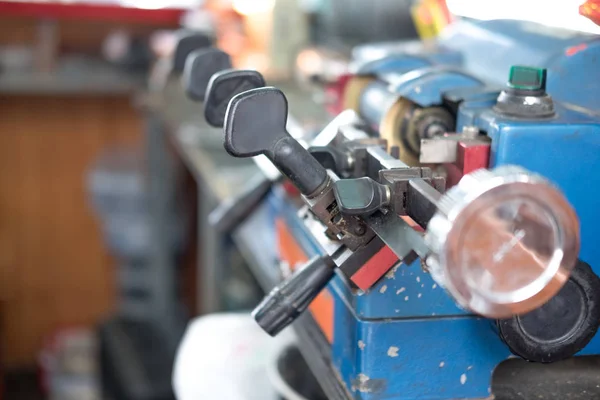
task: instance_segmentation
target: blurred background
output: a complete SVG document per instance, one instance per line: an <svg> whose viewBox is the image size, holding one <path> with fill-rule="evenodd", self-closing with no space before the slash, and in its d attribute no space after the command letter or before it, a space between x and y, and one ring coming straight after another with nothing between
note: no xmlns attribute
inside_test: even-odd
<svg viewBox="0 0 600 400"><path fill-rule="evenodd" d="M579 12L580 0L549 1L540 0L310 0L161 0L0 2L0 380L4 399L170 399L173 356L188 321L196 316L215 312L249 310L263 297L259 282L236 240L208 224L210 212L252 175L250 164L227 164L226 156L199 149L206 128L199 105L186 99L180 81L186 54L177 54L179 40L193 32L195 40L215 45L231 55L234 67L256 69L286 91L301 129L317 131L329 120L328 111L339 111L337 83L348 71L353 47L372 42L433 39L450 23L463 18L482 19L512 18L591 33L600 33L600 28Z"/></svg>

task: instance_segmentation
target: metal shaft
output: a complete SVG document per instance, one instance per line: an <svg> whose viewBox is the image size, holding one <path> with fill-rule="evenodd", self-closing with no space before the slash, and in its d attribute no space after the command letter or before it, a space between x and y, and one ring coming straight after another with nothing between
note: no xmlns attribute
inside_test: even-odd
<svg viewBox="0 0 600 400"><path fill-rule="evenodd" d="M429 222L437 210L439 201L442 195L442 194L425 181L421 179L413 179L409 181L406 200L406 210L408 215L417 223L424 228L426 228Z"/></svg>

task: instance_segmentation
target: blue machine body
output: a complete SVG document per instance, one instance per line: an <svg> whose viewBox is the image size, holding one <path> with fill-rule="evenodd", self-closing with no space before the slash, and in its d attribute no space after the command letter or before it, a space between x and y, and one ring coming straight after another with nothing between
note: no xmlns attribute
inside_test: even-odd
<svg viewBox="0 0 600 400"><path fill-rule="evenodd" d="M438 41L444 55L453 63L459 60L464 72L433 63L434 56L415 58L415 54L402 58L400 44L386 61L371 62L368 72L380 75L379 89L387 87L393 95L407 97L422 106L440 105L443 94L467 87L503 87L511 65L527 65L548 68L547 92L555 99L556 117L544 120L522 120L503 117L492 111L496 96L494 92L464 96L457 117L457 131L468 125L477 126L492 139L491 166L515 164L541 174L561 188L578 213L581 223L582 245L580 256L600 276L600 247L594 243L600 235L600 216L596 204L596 195L600 187L600 141L600 40L590 36L563 32L515 21L462 22ZM341 276L336 276L327 288L334 300L334 336L331 353L334 365L350 393L357 399L443 400L488 398L490 392L491 376L496 366L510 356L510 351L499 338L492 321L473 315L456 306L452 298L430 278L418 261L411 265L398 265L366 292L355 289ZM274 195L271 199L276 214L284 219L308 257L321 251L297 215L296 208L282 196ZM599 334L578 354L600 354ZM378 112L375 101L371 111L375 119ZM426 65L418 66L426 58Z"/></svg>

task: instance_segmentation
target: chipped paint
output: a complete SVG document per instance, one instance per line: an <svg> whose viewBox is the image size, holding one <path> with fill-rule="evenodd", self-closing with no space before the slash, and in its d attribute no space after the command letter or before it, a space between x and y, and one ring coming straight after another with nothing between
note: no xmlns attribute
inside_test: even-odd
<svg viewBox="0 0 600 400"><path fill-rule="evenodd" d="M406 289L407 288L404 287L400 288L400 289L396 291L397 296L398 295L406 290Z"/></svg>
<svg viewBox="0 0 600 400"><path fill-rule="evenodd" d="M364 349L366 345L364 342L365 341L359 340L358 343L358 347L360 350L364 350Z"/></svg>
<svg viewBox="0 0 600 400"><path fill-rule="evenodd" d="M398 269L400 265L399 264L395 266L388 271L385 276L388 279L395 279L395 274Z"/></svg>
<svg viewBox="0 0 600 400"><path fill-rule="evenodd" d="M463 373L460 378L460 382L462 386L463 385L466 383L467 379L467 378L466 374Z"/></svg>
<svg viewBox="0 0 600 400"><path fill-rule="evenodd" d="M420 283L420 278L418 275L416 278L416 281Z"/></svg>
<svg viewBox="0 0 600 400"><path fill-rule="evenodd" d="M582 43L580 44L575 46L569 47L569 48L565 50L565 54L567 57L571 57L580 52L585 50L588 47L586 43Z"/></svg>
<svg viewBox="0 0 600 400"><path fill-rule="evenodd" d="M468 372L470 370L474 367L472 366L468 366L467 369Z"/></svg>
<svg viewBox="0 0 600 400"><path fill-rule="evenodd" d="M436 289L437 288L437 284L434 283L432 286L432 289Z"/></svg>
<svg viewBox="0 0 600 400"><path fill-rule="evenodd" d="M384 293L385 293L387 289L387 285L383 285L380 289L379 292L383 294Z"/></svg>
<svg viewBox="0 0 600 400"><path fill-rule="evenodd" d="M421 284L421 287L424 288L425 284Z"/></svg>
<svg viewBox="0 0 600 400"><path fill-rule="evenodd" d="M407 301L409 300L409 296L405 296L404 300Z"/></svg>
<svg viewBox="0 0 600 400"><path fill-rule="evenodd" d="M390 346L387 352L387 354L388 356L393 358L398 356L398 352L399 348L395 346Z"/></svg>
<svg viewBox="0 0 600 400"><path fill-rule="evenodd" d="M395 309L396 314L397 313L401 311L399 309Z"/></svg>
<svg viewBox="0 0 600 400"><path fill-rule="evenodd" d="M442 368L445 366L445 362L443 360L441 363L440 361L439 367Z"/></svg>
<svg viewBox="0 0 600 400"><path fill-rule="evenodd" d="M422 297L422 294L420 293L419 292L417 297L420 298Z"/></svg>
<svg viewBox="0 0 600 400"><path fill-rule="evenodd" d="M353 392L358 391L362 393L379 393L384 391L386 387L386 380L382 379L372 379L368 376L364 374L360 373L357 378L352 380L351 384L351 388Z"/></svg>

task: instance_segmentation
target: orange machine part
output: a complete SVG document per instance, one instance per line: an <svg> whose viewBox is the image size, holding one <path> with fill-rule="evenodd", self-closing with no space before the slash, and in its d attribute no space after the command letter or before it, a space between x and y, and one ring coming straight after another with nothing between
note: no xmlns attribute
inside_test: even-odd
<svg viewBox="0 0 600 400"><path fill-rule="evenodd" d="M326 287L312 302L309 307L310 312L329 342L332 343L334 330L334 311L333 298ZM290 265L292 269L308 260L308 258L296 241L283 220L279 218L276 221L276 227L278 242L279 253L282 260L286 261Z"/></svg>

